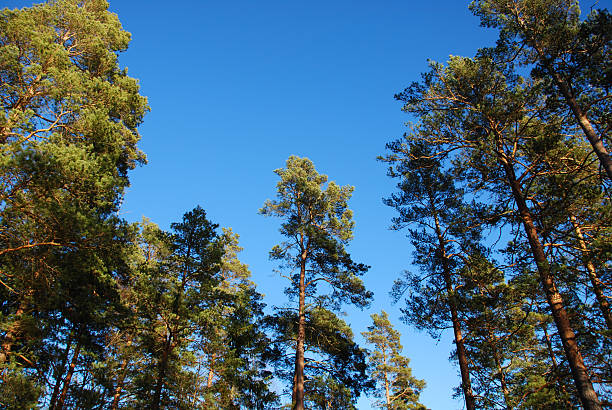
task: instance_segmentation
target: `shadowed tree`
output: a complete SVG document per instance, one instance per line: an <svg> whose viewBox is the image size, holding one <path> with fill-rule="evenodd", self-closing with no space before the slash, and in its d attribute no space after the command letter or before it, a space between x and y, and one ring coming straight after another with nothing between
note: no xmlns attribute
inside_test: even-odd
<svg viewBox="0 0 612 410"><path fill-rule="evenodd" d="M465 348L461 317L461 308L456 292L462 285L462 278L456 274L463 264L464 257L479 243L479 222L470 221L474 212L463 201L464 191L456 187L452 175L444 170L436 155L435 146L422 143L420 132L416 127L413 133L406 134L403 139L387 144L390 154L380 159L390 164L388 175L398 179L398 191L384 202L395 208L400 215L394 219L393 229L408 228L408 235L414 247L414 264L420 268L421 274L406 272L405 277L396 281L393 288L393 296L397 300L407 292L406 307L402 309L406 321L421 329L427 329L435 338L450 323L452 327L461 377L461 386L467 408L471 410L477 407L471 386L469 360Z"/></svg>

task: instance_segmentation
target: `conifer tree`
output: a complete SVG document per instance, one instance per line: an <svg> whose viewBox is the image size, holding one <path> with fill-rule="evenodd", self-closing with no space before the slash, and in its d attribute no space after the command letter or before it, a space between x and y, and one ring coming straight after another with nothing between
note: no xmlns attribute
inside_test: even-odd
<svg viewBox="0 0 612 410"><path fill-rule="evenodd" d="M421 137L419 129L415 129L413 134L406 134L404 138L388 144L389 154L381 160L390 163L388 175L399 179L398 185L399 191L384 201L395 208L400 215L394 219L393 229L408 228L408 235L414 247L414 264L420 267L422 274L406 271L405 277L397 280L393 288L393 296L397 301L407 292L406 305L402 310L405 320L418 328L427 329L435 338L449 323L452 327L461 377L461 388L468 409L476 409L476 404L471 385L469 362L465 346L460 304L457 295L457 289L463 285L463 279L457 273L464 263L465 255L479 247L479 222L472 222L474 211L463 202L463 190L456 187L452 175L445 171L436 155L436 147L427 145L419 141Z"/></svg>
<svg viewBox="0 0 612 410"><path fill-rule="evenodd" d="M372 325L368 327L368 332L361 332L367 343L374 346L368 357L370 375L376 382L379 389L376 392L375 396L385 398L377 403L378 407L384 409L426 409L418 401L420 393L425 386L425 382L412 377L412 371L409 365L410 360L406 357L401 355L402 347L400 343L400 334L392 326L387 313L382 310L381 314L372 314Z"/></svg>
<svg viewBox="0 0 612 410"><path fill-rule="evenodd" d="M251 274L249 268L238 259L238 253L243 251L238 242L239 236L230 229L225 227L220 238L223 248L223 254L221 261L219 282L213 294L215 300L209 306L206 312L205 326L199 330L199 340L197 344L199 363L205 371L204 376L205 383L201 402L204 407L237 408L241 405L254 409L269 408L277 402L277 395L268 389L272 373L267 369L266 356L268 352L269 339L259 324L263 317L263 309L265 305L261 302L262 296L256 291L255 284L250 280Z"/></svg>
<svg viewBox="0 0 612 410"><path fill-rule="evenodd" d="M584 21L580 21L580 8L577 0L475 0L470 6L474 13L481 18L481 26L500 28L498 47L513 50L523 64L535 65L533 75L550 83L547 92L552 100L561 98L591 145L609 179L612 179L612 164L607 137L610 118L610 79L609 68L612 63L612 16L607 10L595 9Z"/></svg>
<svg viewBox="0 0 612 410"><path fill-rule="evenodd" d="M316 363L305 356L308 340L308 334L321 325L329 328L333 334L339 331L332 328L341 324L329 309L336 310L346 302L362 307L367 306L372 295L364 286L359 276L368 270L366 265L354 263L344 247L352 237L353 224L352 213L346 206L353 190L350 186L341 187L333 182L327 183L327 176L318 173L309 159L290 156L285 168L274 171L280 178L277 187L277 200L267 200L260 213L267 216L276 216L283 219L280 231L286 240L272 249L270 257L283 263L286 278L292 283L286 292L293 298L297 297L297 315L283 313L278 317L279 323L276 328L281 329L287 343L295 343L294 372L292 399L294 410L304 410L306 386L305 370ZM322 345L320 351L334 354L333 345ZM330 292L325 294L321 290Z"/></svg>
<svg viewBox="0 0 612 410"><path fill-rule="evenodd" d="M126 318L108 338L108 359L96 365L104 370L97 383L108 387L104 397L99 400L111 408L132 407L176 406L195 409L224 408L269 408L277 402L277 395L268 388L271 375L264 358L268 348L268 339L256 322L263 317L262 297L251 282L249 268L238 260L238 236L229 229L218 232L217 225L210 222L202 208L197 207L185 214L181 223L172 224L173 233L166 233L145 219L140 225L140 231L131 262L132 273L121 292L122 301L129 313Z"/></svg>
<svg viewBox="0 0 612 410"><path fill-rule="evenodd" d="M399 96L406 103L405 110L419 114L427 129L424 133L426 141L434 141L440 152L455 153L456 165L465 170L467 178L473 185L486 188L500 205L512 201L516 207L512 213L521 226L540 280L540 284L561 339L580 400L585 408L600 409L601 405L594 389L565 303L558 284L557 269L547 256L539 227L540 222L530 195L530 183L540 174L542 154L530 158L530 149L545 142L553 144L562 140L564 123L553 117L546 117L547 112L538 83L532 83L514 73L506 55L490 50L482 50L476 59L452 57L447 66L433 64L430 72L425 75L423 84L415 84Z"/></svg>
<svg viewBox="0 0 612 410"><path fill-rule="evenodd" d="M108 3L101 0L61 0L18 10L0 10L0 185L0 296L3 300L0 369L3 386L18 383L12 394L21 391L27 401L45 389L56 407L66 405L80 369L103 349L103 336L118 317L118 281L123 270L123 246L131 241L130 228L115 215L128 182L128 172L145 159L136 145L140 137L137 128L148 108L146 99L139 94L139 83L118 66L118 54L127 48L130 38L114 14L107 11ZM31 393L25 393L25 383L30 383Z"/></svg>

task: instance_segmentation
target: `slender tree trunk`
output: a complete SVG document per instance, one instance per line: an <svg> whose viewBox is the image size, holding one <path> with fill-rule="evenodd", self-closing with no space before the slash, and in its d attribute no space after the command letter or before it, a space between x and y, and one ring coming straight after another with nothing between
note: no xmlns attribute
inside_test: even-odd
<svg viewBox="0 0 612 410"><path fill-rule="evenodd" d="M61 383L64 372L68 359L69 351L70 351L73 338L72 332L71 331L66 342L66 347L62 355L61 362L60 366L57 367L54 372L54 376L55 382L49 405L49 409L54 409L60 390Z"/></svg>
<svg viewBox="0 0 612 410"><path fill-rule="evenodd" d="M606 297L603 292L602 287L603 285L597 274L595 267L589 255L589 251L580 227L577 222L576 218L572 215L570 218L572 224L575 230L578 240L578 244L583 257L584 263L587 270L592 287L597 299L599 307L605 320L607 326L609 330L612 330L612 312L610 309L610 305Z"/></svg>
<svg viewBox="0 0 612 410"><path fill-rule="evenodd" d="M559 375L558 366L557 362L552 345L551 337L548 333L547 328L547 324L543 322L543 329L545 337L548 352L553 366L553 371L558 380ZM567 399L568 395L566 388L563 384L559 383L558 386L562 392L566 405L568 409L573 407Z"/></svg>
<svg viewBox="0 0 612 410"><path fill-rule="evenodd" d="M307 254L305 250L303 250L300 263L300 274L299 289L298 334L296 346L295 371L293 398L293 410L304 410L304 376L305 360L304 356L305 328L305 275ZM302 245L303 243L303 236L302 238Z"/></svg>
<svg viewBox="0 0 612 410"><path fill-rule="evenodd" d="M451 302L450 308L456 347L462 381L462 387L466 403L467 410L475 410L476 408L474 395L472 390L468 364L467 355L461 329L460 321L458 317L456 302ZM450 276L445 274L445 280L447 283L447 291L450 283ZM451 295L451 300L455 297ZM452 287L450 292L453 292Z"/></svg>
<svg viewBox="0 0 612 410"><path fill-rule="evenodd" d="M193 386L193 393L191 399L191 407L193 408L197 408L196 404L198 400L199 387L202 362L198 360L198 368L196 373L195 374L195 378ZM211 386L206 386L209 387Z"/></svg>
<svg viewBox="0 0 612 410"><path fill-rule="evenodd" d="M124 385L125 378L127 374L127 366L129 361L126 357L122 362L120 370L119 377L117 381L117 385L114 390L113 401L111 406L111 410L117 410L118 408L122 390Z"/></svg>
<svg viewBox="0 0 612 410"><path fill-rule="evenodd" d="M174 334L172 330L168 328L168 332L162 353L162 357L159 362L158 367L158 376L152 401L151 408L154 410L159 410L161 405L162 392L165 380L169 357L173 350ZM174 315L178 315L181 301L184 292L187 285L188 275L188 266L185 266L181 280L181 284L174 299L172 311ZM191 246L189 245L186 252L186 261L190 260ZM188 243L191 243L191 234L188 238Z"/></svg>
<svg viewBox="0 0 612 410"><path fill-rule="evenodd" d="M504 371L499 355L499 350L496 342L493 342L495 345L494 351L495 350L494 356L497 369L499 373L500 382L505 404L507 409L512 409L514 406L511 405L510 398L510 393L507 384L505 371ZM493 337L490 333L489 336L491 340Z"/></svg>
<svg viewBox="0 0 612 410"><path fill-rule="evenodd" d="M118 407L120 401L121 393L122 392L127 374L127 370L129 362L127 355L122 362L120 369L116 387L115 387L113 395L113 401L111 406L111 410L115 410L119 408ZM133 343L131 335L128 335L126 343L128 349Z"/></svg>
<svg viewBox="0 0 612 410"><path fill-rule="evenodd" d="M160 410L162 391L164 382L168 359L170 353L172 340L172 336L173 335L169 334L165 343L161 358L158 365L158 376L151 406L152 410Z"/></svg>
<svg viewBox="0 0 612 410"><path fill-rule="evenodd" d="M457 302L453 288L450 268L448 262L444 237L443 237L438 216L435 210L435 205L430 194L430 205L434 214L436 234L439 242L439 250L441 255L443 267L443 272L446 289L449 296L449 308L451 315L451 319L453 326L454 336L462 381L461 385L464 395L467 410L475 410L476 408L474 395L472 390L468 364L467 355L462 334L461 324L459 319Z"/></svg>
<svg viewBox="0 0 612 410"><path fill-rule="evenodd" d="M547 325L545 322L543 325L543 329L545 337L548 352L553 366L553 371L557 372L558 367L556 359L552 345L552 342L547 330Z"/></svg>
<svg viewBox="0 0 612 410"><path fill-rule="evenodd" d="M385 371L384 374L385 395L386 401L387 409L391 409L391 404L390 393L388 375L387 371ZM386 351L383 346L382 352L383 354L383 361L385 368L387 365L387 360Z"/></svg>
<svg viewBox="0 0 612 410"><path fill-rule="evenodd" d="M486 304L485 302L481 307L485 319L486 335L486 342L491 348L497 370L499 375L500 385L503 394L505 406L509 410L516 407L512 405L510 397L510 392L507 385L506 374L504 370L498 342L499 339L495 336L492 323L494 323L494 319L492 319ZM479 294L484 297L485 293L479 285Z"/></svg>
<svg viewBox="0 0 612 410"><path fill-rule="evenodd" d="M587 116L582 110L571 91L569 86L559 73L553 70L549 63L545 65L564 97L573 114L591 145L608 177L608 178L612 180L612 160L601 139L594 129Z"/></svg>
<svg viewBox="0 0 612 410"><path fill-rule="evenodd" d="M566 102L591 145L608 177L612 181L612 159L603 144L602 138L598 136L586 114L579 105L574 94L571 89L571 87L558 71L554 69L542 46L542 43L536 38L532 36L525 41L537 52L539 59L548 73L552 78L555 84L561 92ZM517 14L515 15L525 34L530 32L527 22Z"/></svg>
<svg viewBox="0 0 612 410"><path fill-rule="evenodd" d="M568 315L564 307L562 298L555 284L550 270L550 266L546 257L535 226L532 216L524 198L520 185L515 175L513 167L504 153L499 136L496 132L498 158L505 172L507 181L511 188L513 197L517 206L522 223L527 236L534 260L537 266L541 283L565 351L582 405L588 410L601 410L601 404L593 387L576 341L576 337L570 323Z"/></svg>
<svg viewBox="0 0 612 410"><path fill-rule="evenodd" d="M77 364L82 344L81 336L82 332L79 331L77 338L75 349L65 379L64 379L62 391L57 402L56 410L62 410L65 402L70 384L75 368Z"/></svg>
<svg viewBox="0 0 612 410"><path fill-rule="evenodd" d="M211 362L207 380L207 388L211 388L213 383L214 373L213 368L215 360L215 355L214 352L211 356Z"/></svg>

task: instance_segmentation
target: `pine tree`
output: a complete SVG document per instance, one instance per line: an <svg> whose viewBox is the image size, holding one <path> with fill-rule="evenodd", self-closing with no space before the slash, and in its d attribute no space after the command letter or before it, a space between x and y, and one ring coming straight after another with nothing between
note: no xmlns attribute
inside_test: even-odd
<svg viewBox="0 0 612 410"><path fill-rule="evenodd" d="M407 271L405 277L396 281L393 288L394 299L399 300L407 291L406 306L402 310L405 320L418 328L427 329L435 338L449 323L452 327L461 377L461 385L467 409L477 408L471 385L469 361L465 347L463 326L461 318L461 309L456 290L461 287L463 280L457 273L464 263L466 253L470 254L472 249L479 247L479 222L473 222L476 210L471 209L463 201L463 190L456 187L452 175L444 170L436 155L435 146L429 146L419 141L422 137L416 128L413 134L406 134L404 138L387 144L390 154L380 159L391 164L387 175L399 179L398 185L399 191L384 201L395 208L400 215L394 219L393 229L409 228L408 235L414 247L414 264L420 268L422 275Z"/></svg>
<svg viewBox="0 0 612 410"><path fill-rule="evenodd" d="M516 207L512 213L520 224L540 279L540 283L563 345L582 404L587 408L600 409L601 405L591 382L570 318L568 310L558 286L555 267L546 254L537 216L529 195L530 184L541 169L541 162L529 157L529 150L535 144L547 141L562 140L564 123L546 116L547 112L538 83L532 83L514 73L507 57L488 50L482 50L476 59L453 57L446 67L434 64L431 71L424 76L424 83L409 88L399 97L406 102L405 110L419 114L427 128L424 133L427 141L434 141L439 148L438 152L457 152L456 163L465 173L471 184L485 188L494 195L499 204L513 202Z"/></svg>
<svg viewBox="0 0 612 410"><path fill-rule="evenodd" d="M612 161L606 139L610 119L609 68L612 62L612 17L607 10L594 10L585 21L580 21L580 9L577 0L475 0L470 7L481 19L481 25L501 29L499 47L514 50L524 64L535 65L534 76L549 82L548 93L552 100L561 98L591 145L609 179L612 179Z"/></svg>
<svg viewBox="0 0 612 410"><path fill-rule="evenodd" d="M0 139L2 146L0 156L0 293L3 300L0 363L3 385L18 384L3 391L23 392L26 402L44 390L53 398L55 406L66 405L75 382L83 383L77 374L100 354L105 333L119 316L118 285L124 266L124 246L131 241L130 228L115 215L132 169L145 160L136 145L139 139L137 128L148 108L145 97L140 96L138 82L118 66L118 54L127 48L130 38L104 0L79 1L65 0L52 2L18 10L0 10ZM30 383L31 395L24 390L25 382ZM42 404L51 397L42 397Z"/></svg>
<svg viewBox="0 0 612 410"><path fill-rule="evenodd" d="M279 399L269 388L271 373L267 368L266 356L269 340L256 323L264 316L262 298L251 281L248 267L240 262L238 236L229 229L218 232L217 225L210 222L201 207L185 213L182 223L172 224L173 233L164 232L151 222L143 219L131 257L131 273L123 284L120 297L128 312L107 339L106 359L95 364L101 371L93 383L106 387L98 403L111 408L130 407L176 406L195 409L226 408L271 408Z"/></svg>
<svg viewBox="0 0 612 410"><path fill-rule="evenodd" d="M374 346L368 358L371 377L375 380L379 389L376 393L376 397L384 397L384 399L376 403L378 407L384 409L426 409L418 401L420 393L425 386L425 382L412 377L412 371L409 365L410 360L406 357L401 355L402 347L400 343L400 333L393 328L386 312L382 311L381 314L372 314L372 325L368 327L368 332L361 332L367 343Z"/></svg>
<svg viewBox="0 0 612 410"><path fill-rule="evenodd" d="M328 318L335 322L334 315L313 316L312 312L328 312L325 308L338 309L342 303L348 302L361 307L367 306L372 295L364 286L359 276L369 269L366 265L354 263L345 249L345 244L351 239L353 226L352 213L346 206L354 188L347 186L341 187L333 182L327 184L327 176L318 173L309 159L290 156L286 163L286 168L274 171L281 179L277 185L277 199L273 201L267 200L260 214L280 217L284 220L280 230L286 241L274 247L270 254L271 259L282 261L291 285L286 291L292 297L297 297L297 315L281 315L280 321L296 319L295 332L284 333L295 340L295 365L292 399L295 410L304 410L306 381L305 369L311 365L305 355L309 322L314 322L315 318ZM318 294L322 282L330 294Z"/></svg>
<svg viewBox="0 0 612 410"><path fill-rule="evenodd" d="M256 291L255 284L250 280L251 274L248 267L238 259L238 253L243 251L238 242L239 236L230 229L224 229L220 238L223 248L220 271L220 279L213 295L216 300L207 307L205 326L199 330L198 353L199 363L205 371L204 375L205 385L201 399L204 408L237 408L241 405L251 408L268 408L276 403L278 399L275 393L269 390L269 384L272 374L267 368L267 361L264 356L268 353L268 348L270 341L258 324L263 320L263 309L262 296ZM194 397L198 394L194 390Z"/></svg>

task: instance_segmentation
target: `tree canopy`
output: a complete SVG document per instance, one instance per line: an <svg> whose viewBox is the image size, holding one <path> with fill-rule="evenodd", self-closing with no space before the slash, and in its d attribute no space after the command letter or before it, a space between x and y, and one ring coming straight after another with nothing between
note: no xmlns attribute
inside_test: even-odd
<svg viewBox="0 0 612 410"><path fill-rule="evenodd" d="M386 409L425 409L428 400L421 356L411 362L417 338L391 323L397 319L437 340L448 334L454 345L443 354L456 366L454 391L445 392L474 409L612 408L612 205L611 115L612 15L597 3L584 15L577 0L474 0L465 5L498 39L467 56L452 55L444 62L430 61L422 76L394 96L411 119L404 134L390 141L379 158L396 186L381 201L395 212L389 229L405 233L407 240L398 241L401 251L382 249L383 257L405 266L405 271L365 276L371 267L355 260L374 258L378 235L355 229L353 187L331 181L308 158L290 154L283 167L274 170L276 185L273 198L265 201L258 214L278 220L277 244L258 231L254 236L267 248L273 276L286 285L283 298L262 295L262 268L252 258L266 259L265 251L243 254L244 239L230 227L213 222L239 219L224 191L210 193L188 212L172 209L176 222L126 219L123 204L134 168L147 163L140 146L140 128L150 107L138 84L119 63L132 38L106 0L52 0L29 7L0 10L0 409L278 409L358 409L369 397L371 407ZM227 168L197 174L199 184L218 187L228 169L241 160L231 152L197 148L201 164L223 159ZM343 175L340 166L361 161L322 143L333 162L316 162L361 188L363 174ZM165 73L168 84L193 91L197 76L186 79L173 73L200 60L184 58ZM384 284L390 295L377 294L380 313L372 313L370 323L359 323L360 311L371 309L374 284ZM248 177L228 184L246 204ZM205 122L187 111L174 122ZM204 100L177 106L206 110ZM177 185L181 170L165 170ZM258 140L260 150L272 151L270 141ZM355 146L366 144L357 137L347 140ZM156 188L160 204L168 193ZM222 210L209 204L222 198ZM355 235L362 245L349 248ZM264 156L251 155L260 164Z"/></svg>

